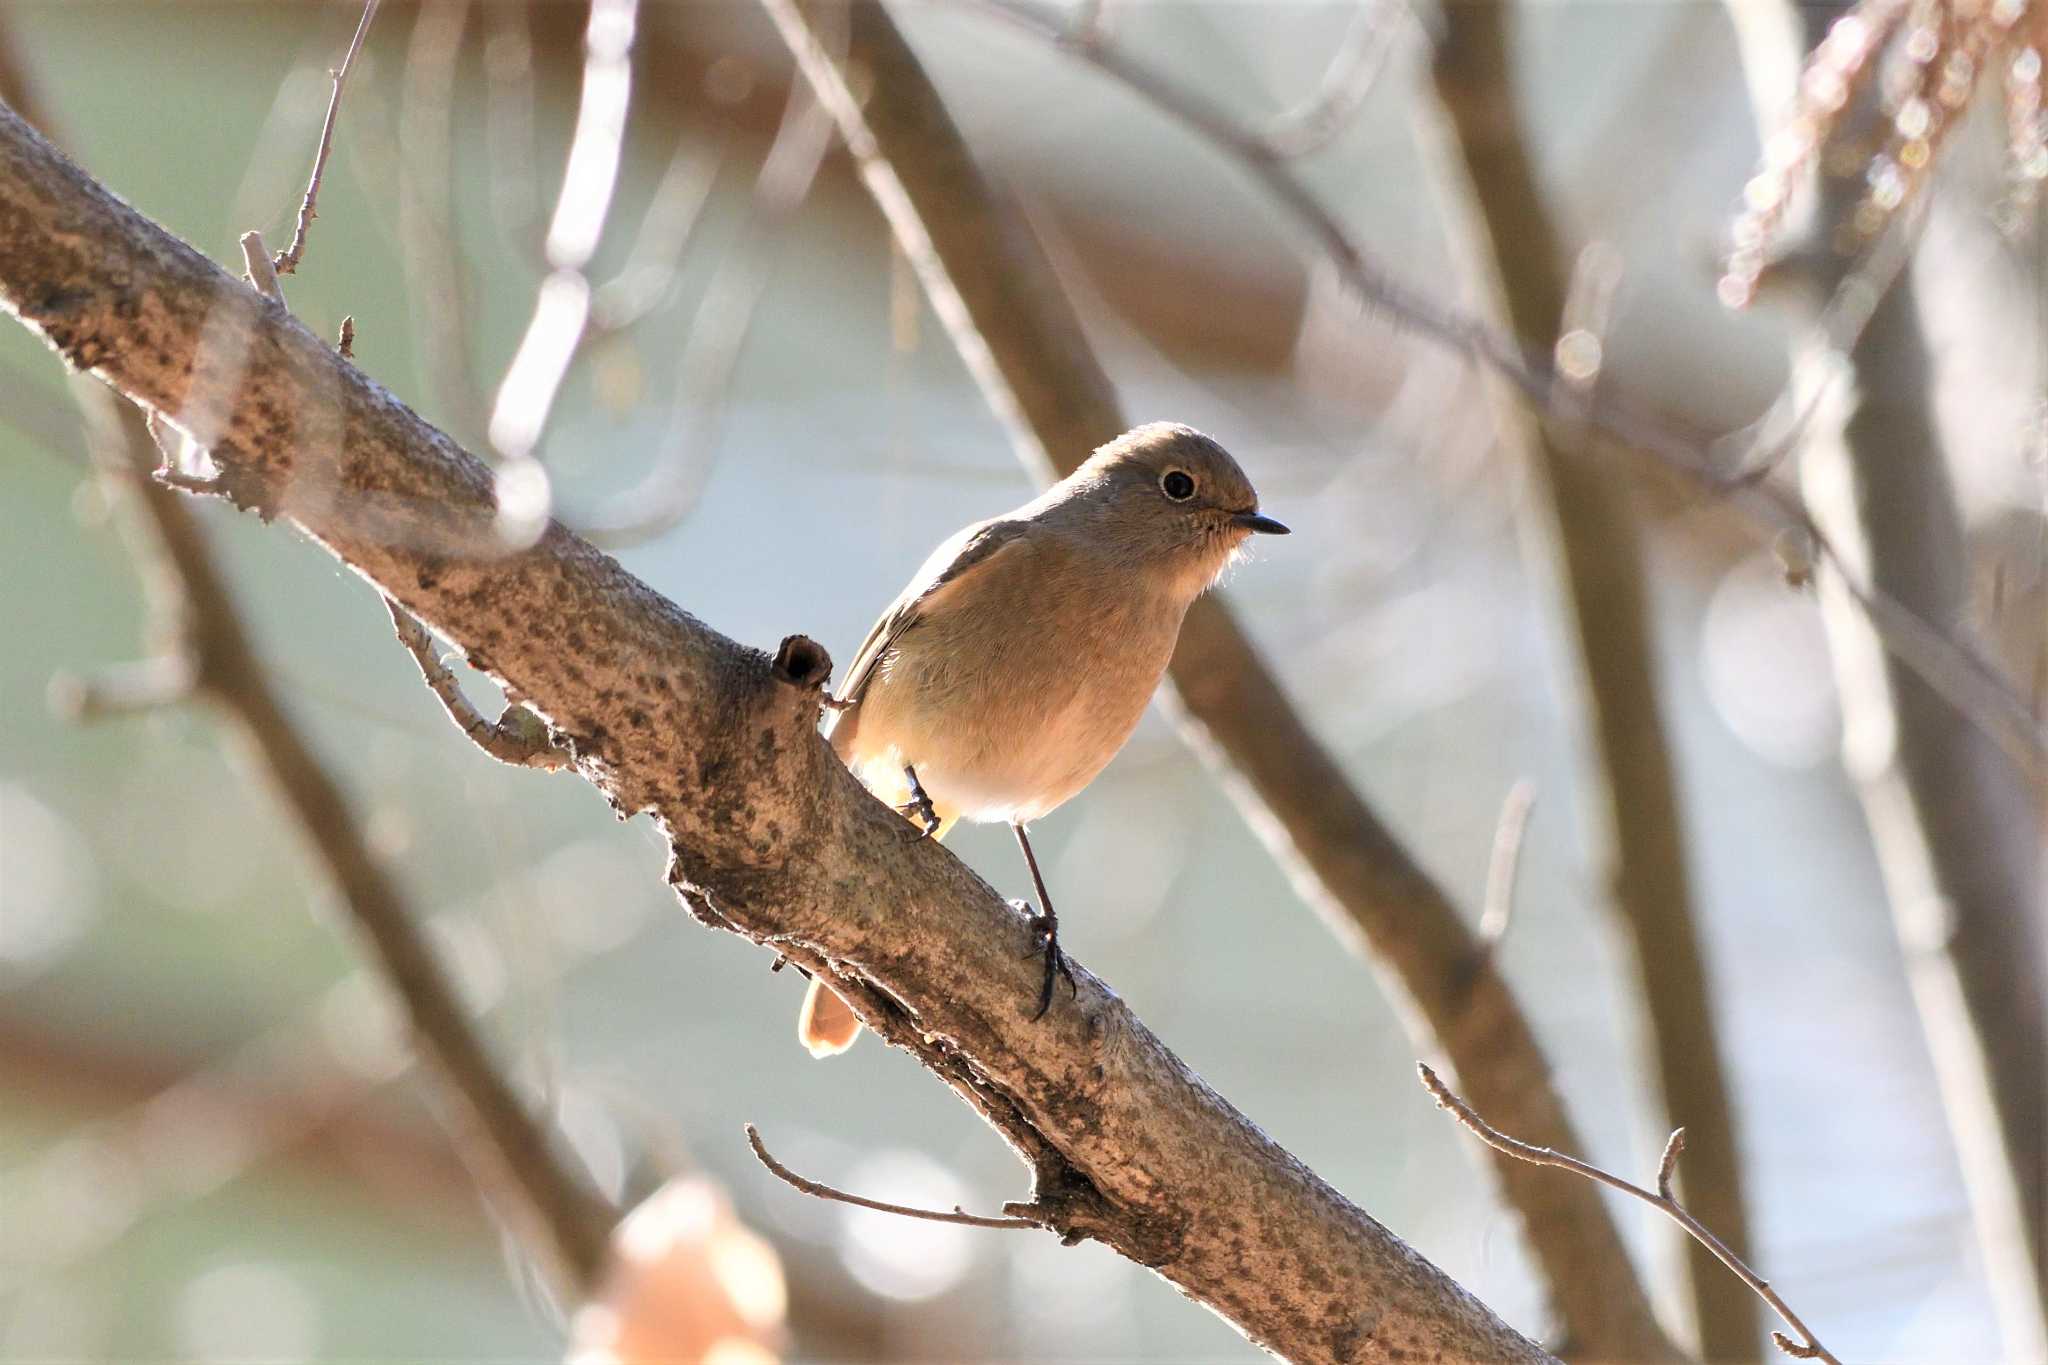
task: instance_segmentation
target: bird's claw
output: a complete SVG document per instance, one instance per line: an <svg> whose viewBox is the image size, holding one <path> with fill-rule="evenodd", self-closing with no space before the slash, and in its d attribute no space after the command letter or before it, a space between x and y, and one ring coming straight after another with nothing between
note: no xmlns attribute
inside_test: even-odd
<svg viewBox="0 0 2048 1365"><path fill-rule="evenodd" d="M933 836L941 826L941 822L929 797L920 792L909 801L895 808L903 815L914 818L921 827L910 842L920 842Z"/></svg>
<svg viewBox="0 0 2048 1365"><path fill-rule="evenodd" d="M910 800L895 808L905 816L915 819L923 828L910 842L921 842L937 833L943 823L936 814L935 806L917 778L914 768L907 764L903 770L909 786Z"/></svg>
<svg viewBox="0 0 2048 1365"><path fill-rule="evenodd" d="M1078 986L1064 954L1057 945L1056 924L1047 922L1049 917L1037 912L1029 901L1013 900L1010 905L1033 917L1033 945L1025 957L1043 956L1045 966L1038 1000L1030 1019L1035 1022L1048 1012L1054 995L1056 979L1064 977L1071 991L1078 996Z"/></svg>

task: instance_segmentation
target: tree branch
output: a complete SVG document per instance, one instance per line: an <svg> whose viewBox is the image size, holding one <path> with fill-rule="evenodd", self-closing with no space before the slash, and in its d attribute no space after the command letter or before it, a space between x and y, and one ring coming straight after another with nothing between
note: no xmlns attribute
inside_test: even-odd
<svg viewBox="0 0 2048 1365"><path fill-rule="evenodd" d="M1672 1188L1679 1158L1686 1148L1685 1128L1674 1129L1667 1142L1658 1166L1656 1194L1575 1157L1507 1135L1492 1126L1454 1092L1425 1064L1416 1064L1421 1081L1442 1108L1494 1150L1520 1161L1567 1170L1643 1201L1667 1216L1775 1311L1801 1338L1796 1342L1774 1330L1772 1338L1782 1351L1797 1358L1822 1360L1830 1365L1841 1365L1767 1281L1756 1275L1722 1239L1678 1202Z"/></svg>
<svg viewBox="0 0 2048 1365"><path fill-rule="evenodd" d="M1209 762L1302 895L1347 947L1373 964L1401 1000L1417 1046L1447 1055L1463 1083L1529 1131L1568 1147L1577 1139L1529 1023L1477 938L1449 899L1390 833L1306 725L1217 595L1211 593L1189 611L1171 667L1172 698L1183 732ZM818 38L806 9L789 0L766 0L769 11L828 109L959 351L1024 461L1045 478L1066 472L1129 423L1049 264L1004 193L983 177L925 73L880 6L865 0L852 9L850 49L843 59ZM1496 1162L1505 1200L1518 1211L1571 1343L1592 1359L1644 1360L1677 1354L1655 1319L1611 1218L1594 1190L1537 1178L1520 1162ZM865 106L853 100L842 63L850 58L873 76Z"/></svg>
<svg viewBox="0 0 2048 1365"><path fill-rule="evenodd" d="M437 653L430 632L393 599L385 599L396 634L420 668L424 682L440 703L451 721L484 753L505 764L555 772L571 765L572 759L553 742L540 718L523 705L509 704L497 722L487 721L462 692L458 681Z"/></svg>
<svg viewBox="0 0 2048 1365"><path fill-rule="evenodd" d="M1504 439L1528 462L1536 495L1524 517L1525 541L1562 591L1578 664L1572 672L1593 824L1594 860L1606 883L1603 901L1630 974L1654 1107L1670 1126L1682 1119L1704 1138L1689 1187L1708 1220L1739 1253L1748 1246L1739 1146L1686 864L1678 780L1661 710L1647 566L1631 465L1614 452L1591 448L1575 425L1534 414L1504 385L1492 384ZM1587 361L1576 380L1584 402L1598 376L1599 339L1568 314L1570 256L1536 177L1511 51L1511 0L1465 0L1445 7L1433 65L1434 86L1452 136L1450 177L1463 182L1451 198L1474 223L1461 233L1483 294L1499 297L1512 333L1529 347L1586 342ZM1709 1361L1751 1360L1759 1348L1754 1303L1696 1245L1686 1269L1699 1348Z"/></svg>
<svg viewBox="0 0 2048 1365"><path fill-rule="evenodd" d="M381 0L366 0L359 22L341 65L330 73L332 84L329 104L325 114L315 159L296 219L293 236L287 248L276 256L273 266L277 274L290 274L295 271L305 249L307 236L316 213L316 201L332 146L332 140L345 84Z"/></svg>
<svg viewBox="0 0 2048 1365"><path fill-rule="evenodd" d="M770 1173L799 1191L826 1200L914 1219L994 1229L1036 1230L1046 1226L1038 1220L1026 1217L991 1217L968 1214L958 1209L948 1212L878 1201L850 1193L800 1175L791 1170L767 1151L755 1126L746 1124L744 1131L755 1156Z"/></svg>
<svg viewBox="0 0 2048 1365"><path fill-rule="evenodd" d="M467 559L451 548L491 545L491 472L339 357L300 324L96 185L7 110L0 109L0 302L76 366L93 372L206 444L231 498L267 516L290 515L346 563L455 642L573 743L577 764L623 815L648 812L671 842L670 879L695 911L822 973L879 1036L912 1052L991 1122L1035 1168L1034 1200L1062 1236L1093 1236L1159 1272L1274 1351L1303 1362L1390 1358L1532 1362L1549 1358L1284 1151L1186 1069L1101 982L1076 965L1077 993L1032 1024L1031 924L940 846L906 841L901 819L865 793L815 732L826 659L799 639L774 662L713 632L554 522L526 549ZM229 372L201 344L210 329L234 328L242 361Z"/></svg>

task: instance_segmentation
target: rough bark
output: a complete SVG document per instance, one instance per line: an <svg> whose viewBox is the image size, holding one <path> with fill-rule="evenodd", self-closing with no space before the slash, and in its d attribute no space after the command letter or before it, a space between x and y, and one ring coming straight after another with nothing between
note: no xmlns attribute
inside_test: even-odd
<svg viewBox="0 0 2048 1365"><path fill-rule="evenodd" d="M1030 924L940 846L907 842L901 819L863 792L815 733L827 659L797 636L772 660L711 630L554 522L529 548L496 552L490 472L288 316L97 186L12 114L0 107L0 302L63 355L205 444L222 470L221 491L243 507L294 520L348 565L441 632L551 724L621 815L648 813L671 841L670 879L693 912L825 974L878 1034L913 1053L1012 1141L1038 1175L1030 1213L1067 1236L1094 1236L1162 1274L1265 1346L1294 1360L1548 1360L1544 1353L1281 1149L1191 1073L1102 983L1077 965L1078 991L1034 1024Z"/></svg>
<svg viewBox="0 0 2048 1365"><path fill-rule="evenodd" d="M1475 1106L1536 1143L1573 1151L1581 1147L1527 1018L1454 904L1391 833L1306 724L1220 599L1212 594L1189 611L1171 668L1166 703L1302 895L1346 947L1373 965L1401 1005L1417 1047L1446 1059ZM853 4L843 59L823 34L846 8L767 0L767 7L841 132L967 366L1028 464L1048 479L1066 472L1129 424L1048 260L1005 191L982 173L918 61L877 2ZM1640 1361L1680 1356L1659 1326L1610 1215L1593 1188L1502 1156L1492 1161L1504 1199L1517 1212L1571 1349L1589 1360ZM851 96L843 63L857 62L870 76L864 104Z"/></svg>
<svg viewBox="0 0 2048 1365"><path fill-rule="evenodd" d="M1506 434L1532 457L1538 539L1561 581L1576 654L1591 773L1587 800L1622 951L1634 970L1649 1068L1667 1123L1688 1129L1690 1157L1682 1178L1688 1207L1740 1258L1749 1252L1737 1135L1690 890L1677 779L1662 715L1644 554L1631 461L1572 438L1556 419L1540 419L1503 391ZM1564 334L1570 258L1536 175L1517 102L1517 81L1509 55L1510 0L1470 0L1445 8L1433 74L1478 215L1479 270L1496 278L1512 332L1531 348L1548 345ZM1686 1240L1686 1267L1699 1350L1710 1361L1755 1360L1760 1346L1755 1298L1702 1244Z"/></svg>

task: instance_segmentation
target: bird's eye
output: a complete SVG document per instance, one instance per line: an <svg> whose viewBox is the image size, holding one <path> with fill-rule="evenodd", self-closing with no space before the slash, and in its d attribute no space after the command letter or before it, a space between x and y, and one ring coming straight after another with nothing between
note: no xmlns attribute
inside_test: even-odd
<svg viewBox="0 0 2048 1365"><path fill-rule="evenodd" d="M1171 469L1162 476L1161 483L1162 492L1170 499L1176 501L1186 501L1194 495L1196 487L1193 477L1181 469Z"/></svg>

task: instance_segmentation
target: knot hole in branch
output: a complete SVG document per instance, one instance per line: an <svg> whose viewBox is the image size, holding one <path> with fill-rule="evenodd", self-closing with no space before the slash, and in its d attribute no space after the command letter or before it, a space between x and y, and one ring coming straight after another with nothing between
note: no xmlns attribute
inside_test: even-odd
<svg viewBox="0 0 2048 1365"><path fill-rule="evenodd" d="M832 660L825 648L806 636L798 634L783 638L773 661L773 670L778 680L803 689L822 688L832 674Z"/></svg>

